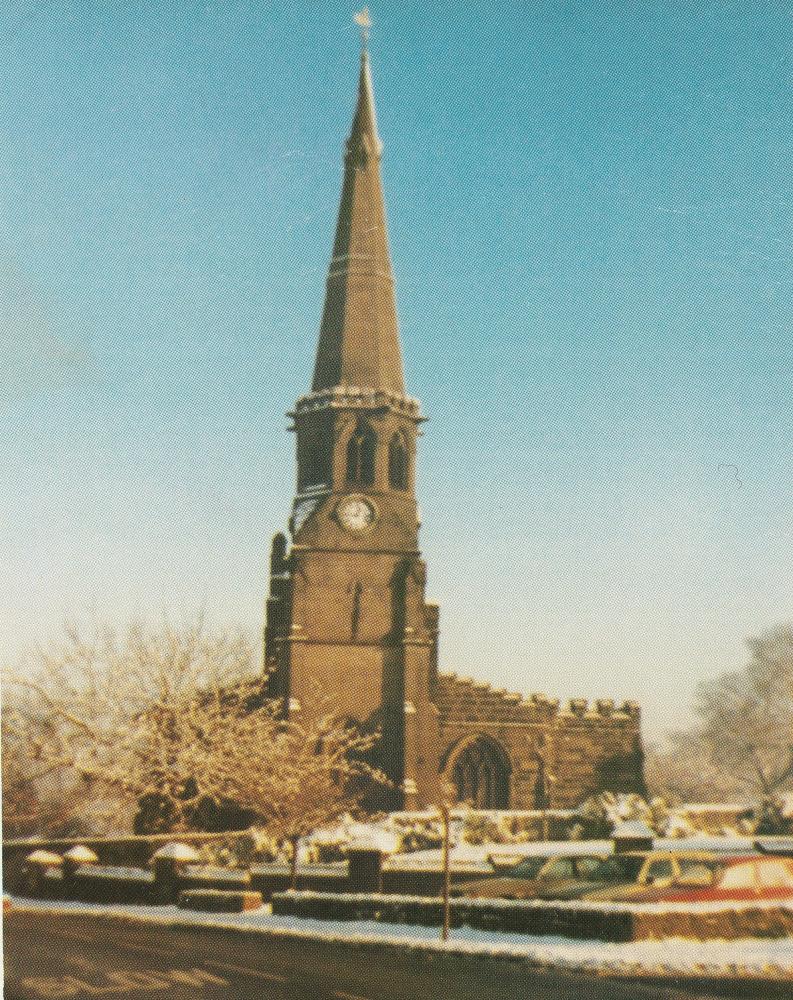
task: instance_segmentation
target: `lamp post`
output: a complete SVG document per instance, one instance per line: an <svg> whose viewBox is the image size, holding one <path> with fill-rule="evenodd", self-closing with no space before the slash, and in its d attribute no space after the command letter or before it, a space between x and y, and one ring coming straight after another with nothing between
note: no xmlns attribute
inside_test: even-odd
<svg viewBox="0 0 793 1000"><path fill-rule="evenodd" d="M456 796L456 790L453 785L444 783L441 788L441 803L439 807L442 821L442 865L443 869L442 888L442 906L443 914L441 936L442 941L448 941L450 928L450 846L451 808Z"/></svg>
<svg viewBox="0 0 793 1000"><path fill-rule="evenodd" d="M542 816L543 836L543 840L547 842L550 838L550 818L549 813L552 808L552 787L556 779L554 775L544 771L543 806Z"/></svg>
<svg viewBox="0 0 793 1000"><path fill-rule="evenodd" d="M551 730L544 733L534 752L538 769L538 778L535 789L536 807L540 807L542 819L542 840L548 842L550 834L550 821L549 812L552 807L552 797L553 785L556 781L556 776L552 772L551 768L555 761L555 725Z"/></svg>
<svg viewBox="0 0 793 1000"><path fill-rule="evenodd" d="M443 902L442 941L447 941L449 937L450 919L450 807L448 803L444 803L441 808L443 824L443 879L442 892Z"/></svg>

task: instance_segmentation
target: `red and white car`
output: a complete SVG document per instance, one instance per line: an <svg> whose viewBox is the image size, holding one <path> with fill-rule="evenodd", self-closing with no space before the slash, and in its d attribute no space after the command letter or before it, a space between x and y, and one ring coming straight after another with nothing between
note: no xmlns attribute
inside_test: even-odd
<svg viewBox="0 0 793 1000"><path fill-rule="evenodd" d="M743 855L719 858L717 862L703 862L699 864L689 864L677 879L666 888L654 894L654 900L702 902L711 901L739 901L793 899L793 859L782 857Z"/></svg>

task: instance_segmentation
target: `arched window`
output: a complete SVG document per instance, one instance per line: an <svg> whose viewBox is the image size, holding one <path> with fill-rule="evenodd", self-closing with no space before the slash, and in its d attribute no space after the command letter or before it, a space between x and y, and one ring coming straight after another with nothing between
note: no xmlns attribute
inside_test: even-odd
<svg viewBox="0 0 793 1000"><path fill-rule="evenodd" d="M388 465L389 473L389 483L392 488L403 490L408 488L408 450L404 435L399 432L394 434L389 445Z"/></svg>
<svg viewBox="0 0 793 1000"><path fill-rule="evenodd" d="M304 463L300 470L302 474L299 489L305 489L314 486L328 485L331 479L331 475L329 449L324 441L320 440L312 443L306 455Z"/></svg>
<svg viewBox="0 0 793 1000"><path fill-rule="evenodd" d="M349 440L347 450L347 482L370 487L374 482L375 458L377 439L373 429L361 421L357 426Z"/></svg>
<svg viewBox="0 0 793 1000"><path fill-rule="evenodd" d="M456 789L458 801L465 802L478 809L492 809L509 808L509 766L504 755L500 752L499 748L486 738L480 737L464 747L455 760L451 769L451 779Z"/></svg>

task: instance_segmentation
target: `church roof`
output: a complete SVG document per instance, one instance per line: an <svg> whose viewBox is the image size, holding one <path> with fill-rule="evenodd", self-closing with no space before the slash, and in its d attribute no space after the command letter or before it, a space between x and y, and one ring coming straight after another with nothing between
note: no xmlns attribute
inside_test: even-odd
<svg viewBox="0 0 793 1000"><path fill-rule="evenodd" d="M404 395L405 390L396 309L394 282L390 258L380 166L382 147L378 133L368 51L363 49L361 59L357 104L344 156L344 177L332 259L330 265L312 388L313 392L343 386L377 389Z"/></svg>

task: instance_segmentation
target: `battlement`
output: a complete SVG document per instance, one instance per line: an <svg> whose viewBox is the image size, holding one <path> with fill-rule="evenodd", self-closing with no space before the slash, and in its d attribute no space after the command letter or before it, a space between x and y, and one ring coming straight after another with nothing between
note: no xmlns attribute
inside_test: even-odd
<svg viewBox="0 0 793 1000"><path fill-rule="evenodd" d="M555 718L562 724L629 720L638 721L640 714L638 702L628 700L617 705L613 699L602 698L591 701L584 698L574 698L562 705L559 700L537 692L526 695L501 688L495 688L489 683L468 677L461 677L454 673L439 674L436 695L438 707L442 715L453 717L464 714L470 717L473 709L477 709L474 715L484 721L488 719L490 709L496 717L506 720L513 715L516 721L548 721Z"/></svg>

